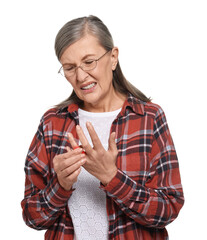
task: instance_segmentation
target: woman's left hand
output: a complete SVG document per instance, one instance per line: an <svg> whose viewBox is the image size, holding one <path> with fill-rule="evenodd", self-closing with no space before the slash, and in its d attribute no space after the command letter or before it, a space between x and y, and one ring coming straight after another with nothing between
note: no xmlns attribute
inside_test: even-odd
<svg viewBox="0 0 207 240"><path fill-rule="evenodd" d="M118 153L118 152L115 140L115 132L111 133L109 140L108 151L105 150L100 140L91 123L87 121L86 126L88 131L90 135L93 145L93 147L90 145L83 132L83 131L79 125L76 126L76 130L83 149L85 150L86 154L86 162L83 166L86 170L100 180L100 181L103 185L107 185L113 178L116 174L117 172L116 161ZM72 134L70 133L69 132L68 137L73 149L78 147L78 146L74 139Z"/></svg>

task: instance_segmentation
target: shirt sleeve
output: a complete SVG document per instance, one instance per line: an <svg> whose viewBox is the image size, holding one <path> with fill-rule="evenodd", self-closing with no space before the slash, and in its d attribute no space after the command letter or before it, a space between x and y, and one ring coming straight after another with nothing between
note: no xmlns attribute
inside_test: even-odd
<svg viewBox="0 0 207 240"><path fill-rule="evenodd" d="M29 149L25 165L26 180L25 181L25 191L24 198L21 203L23 211L23 218L26 224L31 227L39 230L48 228L57 221L58 217L66 210L67 201L73 191L65 191L59 184L57 179L56 174L52 173L50 168L51 164L50 154L47 152L47 148L45 143L44 132L44 126L42 121L35 136L34 137Z"/></svg>
<svg viewBox="0 0 207 240"><path fill-rule="evenodd" d="M144 185L139 184L122 171L119 169L116 175L106 187L101 186L108 196L112 198L114 202L118 205L123 212L138 223L146 227L163 228L175 219L184 203L184 200L177 157L174 146L167 123L164 112L160 108L154 120L154 123L152 148L150 156L150 167L147 180Z"/></svg>

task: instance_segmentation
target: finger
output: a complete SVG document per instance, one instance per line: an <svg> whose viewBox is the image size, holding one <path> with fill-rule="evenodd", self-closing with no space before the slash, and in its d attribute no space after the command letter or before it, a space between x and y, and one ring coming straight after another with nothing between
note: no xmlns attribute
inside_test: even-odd
<svg viewBox="0 0 207 240"><path fill-rule="evenodd" d="M82 129L78 124L76 127L76 130L80 141L83 147L83 148L87 154L92 154L90 153L94 150L93 149L89 143L86 137L85 136L85 135Z"/></svg>
<svg viewBox="0 0 207 240"><path fill-rule="evenodd" d="M66 148L67 152L71 152L73 150L67 146Z"/></svg>
<svg viewBox="0 0 207 240"><path fill-rule="evenodd" d="M75 149L79 147L74 138L72 134L73 133L68 133L68 137L70 142L73 149Z"/></svg>
<svg viewBox="0 0 207 240"><path fill-rule="evenodd" d="M75 171L79 169L83 164L84 166L85 161L86 163L86 158L82 158L82 159L77 162L76 162L72 165L71 166L66 168L61 172L61 176L64 178L70 175Z"/></svg>
<svg viewBox="0 0 207 240"><path fill-rule="evenodd" d="M70 142L73 149L74 150L78 148L82 148L82 146L78 146L75 140L74 139L73 135L70 133L68 133L68 137ZM85 151L83 151L81 152L85 154Z"/></svg>
<svg viewBox="0 0 207 240"><path fill-rule="evenodd" d="M87 122L86 125L88 131L92 141L94 148L94 149L98 150L103 149L102 143L101 142L93 126L90 122Z"/></svg>
<svg viewBox="0 0 207 240"><path fill-rule="evenodd" d="M75 150L70 150L70 151L63 154L56 155L53 159L53 166L56 173L60 172L65 168L66 168L72 164L76 161L80 160L81 156L82 150L83 149L79 148ZM85 154L84 155L85 157Z"/></svg>
<svg viewBox="0 0 207 240"><path fill-rule="evenodd" d="M85 154L81 154L81 153L77 155L76 155L64 160L65 161L60 162L59 165L59 171L63 171L68 168L75 164L83 159L85 159Z"/></svg>
<svg viewBox="0 0 207 240"><path fill-rule="evenodd" d="M58 155L59 159L66 159L72 157L70 156L74 156L77 155L81 153L81 149L79 148L78 148L74 150L73 150L68 147L66 147L67 151L68 152Z"/></svg>
<svg viewBox="0 0 207 240"><path fill-rule="evenodd" d="M68 182L76 182L77 180L77 178L81 171L81 167L79 168L70 175L69 176L65 178Z"/></svg>
<svg viewBox="0 0 207 240"><path fill-rule="evenodd" d="M76 146L74 149L74 150L78 148L81 148L82 149L82 153L85 154L86 154L81 144L80 146Z"/></svg>
<svg viewBox="0 0 207 240"><path fill-rule="evenodd" d="M115 132L112 132L110 135L109 140L109 144L107 145L109 145L108 149L111 151L117 151L117 147L115 139L115 134L116 136Z"/></svg>

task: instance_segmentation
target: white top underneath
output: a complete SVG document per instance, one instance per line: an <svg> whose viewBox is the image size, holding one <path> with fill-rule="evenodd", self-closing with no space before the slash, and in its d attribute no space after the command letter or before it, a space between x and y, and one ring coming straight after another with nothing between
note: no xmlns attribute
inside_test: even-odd
<svg viewBox="0 0 207 240"><path fill-rule="evenodd" d="M75 190L72 195L68 201L68 204L74 227L74 240L108 240L108 221L106 209L106 196L104 191L99 188L100 184L99 180L89 173L82 167L78 180L73 186ZM115 111L98 113L88 112L80 109L78 110L79 118L79 123L83 130L86 137L91 145L92 146L92 142L89 134L86 127L86 122L90 121L94 127L95 130L98 135L103 146L107 151L108 147L108 140L110 132L111 125L113 121L119 113L121 109Z"/></svg>

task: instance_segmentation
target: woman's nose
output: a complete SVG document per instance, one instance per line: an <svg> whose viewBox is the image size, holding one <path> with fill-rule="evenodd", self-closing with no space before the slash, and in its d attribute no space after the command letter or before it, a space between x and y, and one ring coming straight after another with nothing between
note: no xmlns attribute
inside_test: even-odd
<svg viewBox="0 0 207 240"><path fill-rule="evenodd" d="M81 67L78 67L76 70L76 77L78 81L84 81L85 79L88 75L88 73L84 71Z"/></svg>

